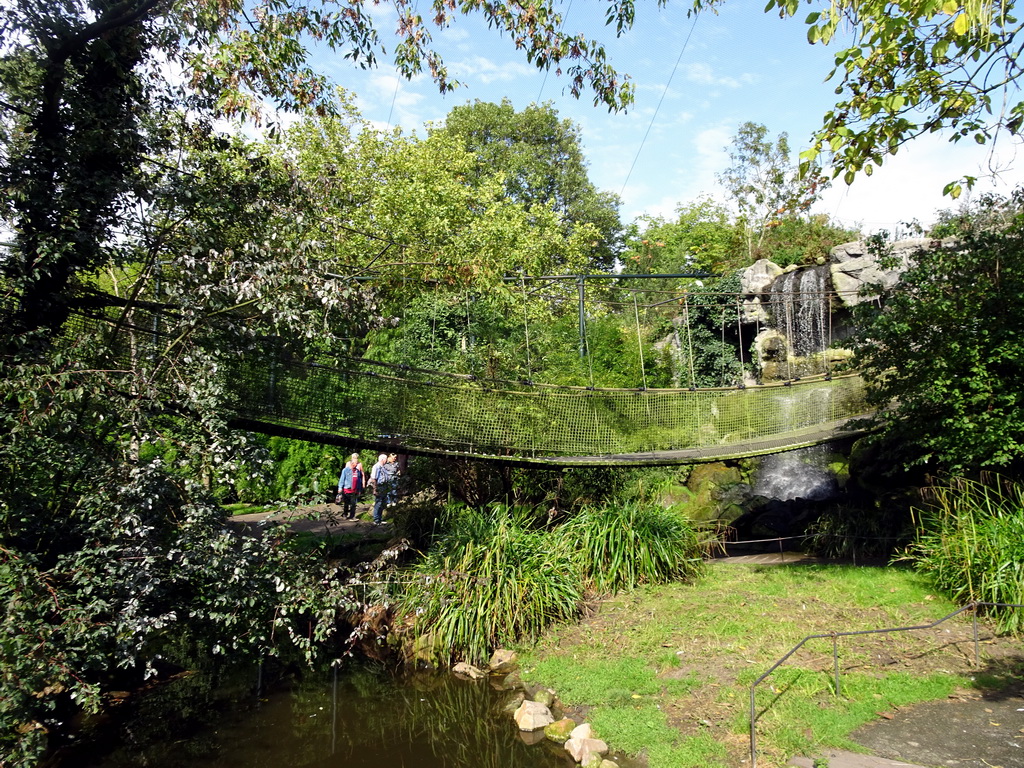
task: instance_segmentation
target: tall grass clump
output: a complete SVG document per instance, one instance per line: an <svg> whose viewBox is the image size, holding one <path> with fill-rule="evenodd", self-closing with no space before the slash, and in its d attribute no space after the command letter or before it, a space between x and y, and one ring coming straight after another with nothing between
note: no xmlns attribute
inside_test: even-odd
<svg viewBox="0 0 1024 768"><path fill-rule="evenodd" d="M957 478L942 486L928 487L923 493L926 504L914 511L919 520L919 538L906 555L916 568L931 575L937 586L961 604L974 601L1015 604L1024 604L1024 485L991 474L979 481ZM1002 630L1018 633L1024 629L1024 608L994 610Z"/></svg>
<svg viewBox="0 0 1024 768"><path fill-rule="evenodd" d="M586 508L561 527L561 535L576 554L580 570L589 587L600 593L610 593L646 584L656 584L695 576L701 571L703 547L694 529L681 518L657 506L639 503L631 503L618 507Z"/></svg>
<svg viewBox="0 0 1024 768"><path fill-rule="evenodd" d="M412 620L420 652L438 661L464 659L475 663L486 660L493 648L536 639L548 624L576 617L583 594L577 562L558 536L534 525L528 514L499 504L482 511L465 508L451 508L444 521L446 529L422 561L407 573L411 580L399 603L399 612Z"/></svg>

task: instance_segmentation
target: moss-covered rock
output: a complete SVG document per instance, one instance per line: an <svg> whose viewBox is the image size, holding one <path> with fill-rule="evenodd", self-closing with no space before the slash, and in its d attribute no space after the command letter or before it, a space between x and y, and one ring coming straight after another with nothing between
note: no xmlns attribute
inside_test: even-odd
<svg viewBox="0 0 1024 768"><path fill-rule="evenodd" d="M695 466L687 483L687 488L692 495L691 501L682 508L690 519L696 522L704 522L721 519L726 508L734 505L735 501L731 498L723 504L723 500L728 496L730 490L743 483L743 477L739 467L721 462L714 462Z"/></svg>

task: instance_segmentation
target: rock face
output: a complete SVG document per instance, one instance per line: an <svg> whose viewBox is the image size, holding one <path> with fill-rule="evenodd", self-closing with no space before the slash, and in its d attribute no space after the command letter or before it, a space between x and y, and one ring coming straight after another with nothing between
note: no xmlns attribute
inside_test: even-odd
<svg viewBox="0 0 1024 768"><path fill-rule="evenodd" d="M776 264L766 259L760 259L741 273L741 286L740 290L744 297L742 304L742 311L743 321L748 323L761 322L766 322L768 318L767 310L763 305L760 295L766 292L768 288L774 280L783 274L784 270Z"/></svg>
<svg viewBox="0 0 1024 768"><path fill-rule="evenodd" d="M861 295L864 286L879 286L886 291L894 287L902 274L911 264L915 256L921 251L942 247L953 247L955 240L906 239L892 243L884 260L891 260L891 264L882 264L878 255L871 253L866 241L858 241L837 246L831 250L831 275L832 283L840 299L846 306L850 307L874 298L875 294Z"/></svg>
<svg viewBox="0 0 1024 768"><path fill-rule="evenodd" d="M548 707L538 702L530 701L523 701L513 716L520 730L531 731L542 729L552 723L554 719Z"/></svg>

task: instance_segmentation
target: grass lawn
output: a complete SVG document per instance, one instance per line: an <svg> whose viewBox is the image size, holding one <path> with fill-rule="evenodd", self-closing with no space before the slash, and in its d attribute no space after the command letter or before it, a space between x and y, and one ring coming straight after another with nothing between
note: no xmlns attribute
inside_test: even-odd
<svg viewBox="0 0 1024 768"><path fill-rule="evenodd" d="M736 766L749 759L749 700L751 684L808 635L931 623L957 608L934 592L927 579L906 569L823 565L762 566L712 562L700 581L634 591L601 601L594 614L577 625L556 627L522 655L522 675L527 682L552 688L616 750L644 756L651 768L684 768L688 766ZM974 649L970 618L962 616L928 630L842 638L838 641L841 691L835 696L831 639L810 640L756 688L758 766L782 766L792 756L832 747L857 750L848 735L861 725L907 705L948 696L959 687L1002 685L1009 675L1020 675L1020 640L996 638L988 627L982 628L982 669L973 669Z"/></svg>

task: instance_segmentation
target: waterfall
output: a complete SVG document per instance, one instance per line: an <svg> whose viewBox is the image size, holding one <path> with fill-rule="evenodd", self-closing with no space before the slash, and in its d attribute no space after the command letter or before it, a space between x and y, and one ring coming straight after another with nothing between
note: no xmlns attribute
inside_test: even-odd
<svg viewBox="0 0 1024 768"><path fill-rule="evenodd" d="M829 325L829 303L830 280L829 267L825 265L794 270L775 278L770 287L770 310L774 328L786 337L793 355L799 357L807 357L824 351L830 342Z"/></svg>
<svg viewBox="0 0 1024 768"><path fill-rule="evenodd" d="M839 491L838 480L827 466L828 446L822 445L762 457L752 491L757 496L784 501L799 499L818 501L835 497Z"/></svg>

